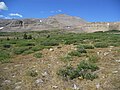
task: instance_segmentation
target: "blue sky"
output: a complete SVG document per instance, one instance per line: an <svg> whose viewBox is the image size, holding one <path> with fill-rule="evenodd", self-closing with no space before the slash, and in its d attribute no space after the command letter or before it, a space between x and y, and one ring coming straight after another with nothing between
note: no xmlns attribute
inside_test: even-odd
<svg viewBox="0 0 120 90"><path fill-rule="evenodd" d="M97 22L110 21L110 22L115 21L120 21L120 0L0 0L0 2L3 2L0 5L0 18L45 18L52 15L61 14L66 14L74 16L77 16L82 18L86 20L87 21L93 22ZM5 7L2 6L4 3Z"/></svg>

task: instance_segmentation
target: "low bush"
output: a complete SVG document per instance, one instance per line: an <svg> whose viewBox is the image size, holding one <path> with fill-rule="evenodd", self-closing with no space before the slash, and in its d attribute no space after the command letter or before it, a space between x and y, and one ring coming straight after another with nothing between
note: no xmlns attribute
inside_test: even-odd
<svg viewBox="0 0 120 90"><path fill-rule="evenodd" d="M21 54L30 49L29 47L18 47L14 49L14 54L18 54L17 55Z"/></svg>
<svg viewBox="0 0 120 90"><path fill-rule="evenodd" d="M6 48L10 48L12 46L9 44L4 44L3 47Z"/></svg>
<svg viewBox="0 0 120 90"><path fill-rule="evenodd" d="M45 48L45 46L39 45L40 46L35 46L31 48L31 50L36 51L37 51L41 50Z"/></svg>
<svg viewBox="0 0 120 90"><path fill-rule="evenodd" d="M6 51L2 51L1 53L0 51L0 62L4 63L9 62L10 56L11 58L10 54Z"/></svg>
<svg viewBox="0 0 120 90"><path fill-rule="evenodd" d="M31 42L22 41L18 43L18 46L21 46L19 47L24 46L35 46L35 43Z"/></svg>
<svg viewBox="0 0 120 90"><path fill-rule="evenodd" d="M96 43L93 45L97 48L107 48L109 45L107 43L99 42L100 43Z"/></svg>
<svg viewBox="0 0 120 90"><path fill-rule="evenodd" d="M79 53L86 53L88 52L84 49L86 48L78 47L77 50Z"/></svg>
<svg viewBox="0 0 120 90"><path fill-rule="evenodd" d="M69 55L64 55L66 56L59 58L62 60L60 61L67 62L72 61L72 57Z"/></svg>
<svg viewBox="0 0 120 90"><path fill-rule="evenodd" d="M81 61L78 65L79 66L77 66L79 70L84 70L82 69L86 70L90 69L91 71L95 71L99 69L97 65L96 64L85 61Z"/></svg>
<svg viewBox="0 0 120 90"><path fill-rule="evenodd" d="M60 44L55 40L46 40L48 41L43 41L41 44L41 45L46 46L58 46Z"/></svg>
<svg viewBox="0 0 120 90"><path fill-rule="evenodd" d="M76 47L80 48L89 49L94 49L94 46L92 45L86 44L82 44L84 45L79 45Z"/></svg>
<svg viewBox="0 0 120 90"><path fill-rule="evenodd" d="M76 56L80 57L81 56L81 52L77 51L73 51L67 54L71 56Z"/></svg>
<svg viewBox="0 0 120 90"><path fill-rule="evenodd" d="M94 71L98 70L99 68L99 67L92 63L84 61L83 61L79 63L76 68L74 68L71 66L67 66L66 68L62 69L61 69L56 73L61 76L66 80L69 79L74 79L80 77L82 77L84 79L93 80L97 78L98 77L95 73L94 75Z"/></svg>
<svg viewBox="0 0 120 90"><path fill-rule="evenodd" d="M22 53L25 55L30 54L35 52L33 51L30 49L31 50L27 50Z"/></svg>
<svg viewBox="0 0 120 90"><path fill-rule="evenodd" d="M35 70L31 70L27 72L27 75L33 77L39 76L38 75L38 74Z"/></svg>
<svg viewBox="0 0 120 90"><path fill-rule="evenodd" d="M40 53L35 53L33 56L37 58L42 58L42 53L38 52Z"/></svg>
<svg viewBox="0 0 120 90"><path fill-rule="evenodd" d="M93 56L89 56L89 60L90 62L95 63L98 61L99 57L96 55L91 55Z"/></svg>

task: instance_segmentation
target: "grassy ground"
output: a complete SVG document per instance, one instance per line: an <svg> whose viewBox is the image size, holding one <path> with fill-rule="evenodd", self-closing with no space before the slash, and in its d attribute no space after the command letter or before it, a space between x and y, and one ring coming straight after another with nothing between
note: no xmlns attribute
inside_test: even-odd
<svg viewBox="0 0 120 90"><path fill-rule="evenodd" d="M102 90L119 90L120 88L120 84L119 86L120 80L119 81L120 76L119 63L117 60L119 61L120 59L120 35L115 32L107 32L87 33L77 34L58 31L43 31L41 32L37 32L15 33L0 33L0 72L0 89L3 90L12 90L16 89L23 90L51 90L55 89L60 90L71 90L75 89L75 86L81 90L97 90L95 89ZM25 38L25 33L27 36L27 38Z"/></svg>

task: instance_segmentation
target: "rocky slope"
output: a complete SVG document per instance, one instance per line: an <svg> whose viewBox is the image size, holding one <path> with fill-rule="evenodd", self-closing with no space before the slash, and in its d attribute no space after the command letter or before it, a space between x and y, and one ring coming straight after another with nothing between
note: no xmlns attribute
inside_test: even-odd
<svg viewBox="0 0 120 90"><path fill-rule="evenodd" d="M116 29L114 30L120 30L120 22L110 22L112 23L106 22L107 23L103 22L98 22L90 23L78 17L75 17L63 14L58 14L60 15L51 16L47 18L37 19L14 19L8 20L4 19L0 19L0 32L16 32L33 31L49 30L62 29L67 30L73 32L90 32L101 31L105 30L104 31L112 30Z"/></svg>

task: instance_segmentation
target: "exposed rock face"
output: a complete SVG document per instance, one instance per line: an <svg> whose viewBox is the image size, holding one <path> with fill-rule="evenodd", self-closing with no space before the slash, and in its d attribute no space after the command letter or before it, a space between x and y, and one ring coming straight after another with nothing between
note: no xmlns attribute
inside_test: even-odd
<svg viewBox="0 0 120 90"><path fill-rule="evenodd" d="M61 15L57 15L46 18L38 19L21 19L17 20L17 19L8 20L4 19L0 19L0 32L16 32L33 31L49 30L62 29L63 29L67 31L74 32L92 32L101 31L116 30L120 30L120 22L112 22L114 23L110 22L111 23L103 22L95 22L91 23L87 22L84 20L78 17L75 17L63 14L59 14Z"/></svg>

